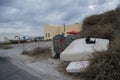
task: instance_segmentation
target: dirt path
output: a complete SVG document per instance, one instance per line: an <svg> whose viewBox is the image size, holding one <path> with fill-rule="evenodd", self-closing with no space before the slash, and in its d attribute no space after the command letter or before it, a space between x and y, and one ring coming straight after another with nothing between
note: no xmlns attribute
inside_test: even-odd
<svg viewBox="0 0 120 80"><path fill-rule="evenodd" d="M19 62L24 66L29 67L35 70L36 71L38 71L44 74L48 74L46 75L53 77L53 79L56 78L55 80L72 80L71 78L62 74L56 70L56 67L59 66L60 63L61 65L61 61L57 59L58 60L50 58L46 59L42 58L44 59L35 59L35 58L20 54L23 52L23 44L14 44L10 46L14 47L13 49L9 49L5 50L0 49L0 56L5 57L6 57L10 58ZM24 46L24 50L31 50L39 46L42 47L50 47L50 49L53 45L52 46L52 41L46 41L48 42L44 42L34 43L36 42L30 43L25 43Z"/></svg>

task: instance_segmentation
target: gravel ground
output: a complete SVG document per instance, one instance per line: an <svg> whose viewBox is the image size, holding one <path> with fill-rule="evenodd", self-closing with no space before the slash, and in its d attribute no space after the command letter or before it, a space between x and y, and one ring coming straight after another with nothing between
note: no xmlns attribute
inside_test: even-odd
<svg viewBox="0 0 120 80"><path fill-rule="evenodd" d="M0 49L0 56L3 57L7 57L20 62L25 66L29 67L35 70L35 71L39 71L44 74L48 74L48 77L54 77L49 80L71 80L72 80L71 77L66 76L62 74L63 73L57 71L56 69L57 65L58 67L60 63L61 65L61 61L58 59L54 59L50 58L46 59L35 59L34 57L30 57L26 55L22 55L21 53L23 52L23 46L24 46L24 50L28 51L30 50L34 50L32 49L39 47L37 46L44 47L50 47L50 49L53 45L52 46L52 41L49 41L45 42L40 42L34 43L36 42L30 43L26 43L23 45L24 44L17 44L9 45L15 48L11 49L8 49L4 50Z"/></svg>

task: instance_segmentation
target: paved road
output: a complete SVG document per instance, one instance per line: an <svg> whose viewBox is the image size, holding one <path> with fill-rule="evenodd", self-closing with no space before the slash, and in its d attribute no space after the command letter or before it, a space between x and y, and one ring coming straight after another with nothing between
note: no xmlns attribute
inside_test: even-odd
<svg viewBox="0 0 120 80"><path fill-rule="evenodd" d="M11 63L8 59L2 58L0 58L0 80L41 80L41 79L32 75L26 71L18 67Z"/></svg>

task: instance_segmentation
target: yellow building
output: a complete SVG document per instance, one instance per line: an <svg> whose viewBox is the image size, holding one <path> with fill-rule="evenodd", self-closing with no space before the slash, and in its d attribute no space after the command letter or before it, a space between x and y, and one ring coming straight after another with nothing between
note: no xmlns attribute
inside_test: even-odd
<svg viewBox="0 0 120 80"><path fill-rule="evenodd" d="M55 25L51 25L45 24L44 27L44 40L52 40L55 35L56 37L56 35L64 33L65 36L69 35L66 33L73 30L80 32L82 28L80 24L64 25L62 26Z"/></svg>

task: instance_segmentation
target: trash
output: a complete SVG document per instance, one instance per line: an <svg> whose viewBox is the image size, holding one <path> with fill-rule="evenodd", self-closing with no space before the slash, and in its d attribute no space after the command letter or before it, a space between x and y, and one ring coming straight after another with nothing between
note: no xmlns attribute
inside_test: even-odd
<svg viewBox="0 0 120 80"><path fill-rule="evenodd" d="M77 36L73 34L68 35L67 37L65 37L62 35L56 35L53 39L53 45L52 54L53 58L56 58L54 59L59 58L60 54L70 43L76 39L77 39Z"/></svg>
<svg viewBox="0 0 120 80"><path fill-rule="evenodd" d="M65 37L62 35L56 35L53 39L53 53L52 54L53 58L56 58L54 59L59 58L60 53L64 50L65 46L64 45L65 41Z"/></svg>
<svg viewBox="0 0 120 80"><path fill-rule="evenodd" d="M60 60L65 61L81 61L81 60L85 61L91 59L93 57L91 53L95 52L96 51L106 51L108 49L109 41L110 40L105 39L93 38L91 38L91 40L95 40L96 39L96 43L94 44L86 44L85 38L81 38L83 39L78 39L72 42L60 55Z"/></svg>
<svg viewBox="0 0 120 80"><path fill-rule="evenodd" d="M79 61L75 62L69 62L71 63L67 66L66 71L72 73L79 73L85 70L89 65L89 61Z"/></svg>
<svg viewBox="0 0 120 80"><path fill-rule="evenodd" d="M86 38L86 44L95 44L96 42L96 38L94 41L92 40L91 39L89 36Z"/></svg>

